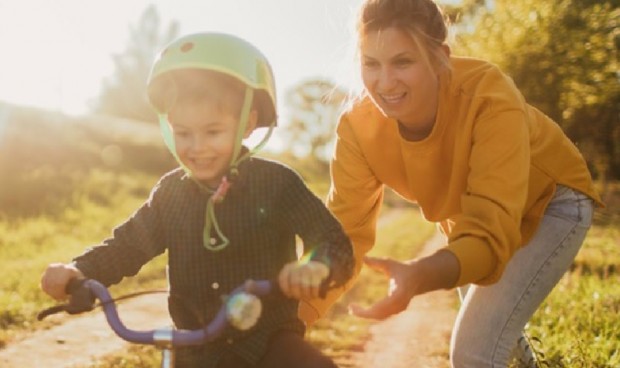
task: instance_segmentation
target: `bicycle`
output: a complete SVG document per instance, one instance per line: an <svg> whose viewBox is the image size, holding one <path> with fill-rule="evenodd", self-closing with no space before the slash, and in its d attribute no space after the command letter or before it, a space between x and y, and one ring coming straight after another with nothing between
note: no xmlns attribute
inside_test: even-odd
<svg viewBox="0 0 620 368"><path fill-rule="evenodd" d="M277 282L268 280L250 280L234 289L211 322L201 329L193 330L179 330L172 327L165 327L152 330L140 331L129 329L121 321L114 301L145 293L136 293L122 298L114 299L104 285L93 279L73 279L67 286L67 292L70 296L69 303L58 305L45 309L38 314L37 319L41 320L48 316L56 313L65 312L72 314L78 314L90 311L99 306L103 308L107 322L116 335L126 341L138 344L153 345L161 351L161 368L174 368L174 351L176 347L191 346L197 346L217 339L228 326L242 330L246 330L254 326L260 317L262 310L262 304L260 298L281 292ZM96 298L101 302L96 305Z"/></svg>

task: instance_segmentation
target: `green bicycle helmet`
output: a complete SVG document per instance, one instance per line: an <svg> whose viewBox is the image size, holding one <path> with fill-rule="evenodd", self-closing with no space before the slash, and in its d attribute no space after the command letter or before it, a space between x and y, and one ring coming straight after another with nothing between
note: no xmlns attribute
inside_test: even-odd
<svg viewBox="0 0 620 368"><path fill-rule="evenodd" d="M240 38L229 34L219 33L197 33L182 37L170 43L163 49L155 60L147 81L147 87L149 100L159 117L160 128L166 144L181 166L191 176L190 170L186 168L176 154L174 139L168 121L168 109L173 105L176 98L176 85L172 83L165 83L175 71L186 69L194 69L218 72L234 78L245 86L245 94L241 111L233 155L228 171L217 189L206 188L197 180L198 185L212 194L207 204L206 222L203 237L203 245L209 250L218 251L228 246L228 239L220 231L214 212L214 205L224 199L228 188L234 180L238 172L238 165L257 151L267 142L277 121L275 84L272 69L267 59L255 46ZM257 127L269 127L268 131L257 146L241 155L242 139L248 123L250 111L253 106L258 112ZM221 240L220 244L211 244L211 228L215 229Z"/></svg>
<svg viewBox="0 0 620 368"><path fill-rule="evenodd" d="M171 71L182 69L203 69L222 73L235 78L254 90L254 96L258 110L258 127L266 127L276 124L277 117L276 104L276 89L272 69L267 59L255 46L240 38L229 34L219 33L198 33L182 37L168 44L160 53L154 62L147 83L149 87L160 77ZM151 102L158 113L165 113L157 103Z"/></svg>

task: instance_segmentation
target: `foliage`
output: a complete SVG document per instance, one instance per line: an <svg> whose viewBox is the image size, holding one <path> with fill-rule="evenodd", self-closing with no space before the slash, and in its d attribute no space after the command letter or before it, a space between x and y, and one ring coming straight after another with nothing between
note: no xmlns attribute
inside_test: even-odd
<svg viewBox="0 0 620 368"><path fill-rule="evenodd" d="M76 192L94 171L121 173L139 172L151 175L160 175L175 166L175 162L163 144L159 131L155 126L139 122L96 116L77 118L35 109L12 107L2 107L4 118L0 123L4 131L0 138L0 177L2 181L0 188L0 217L15 218L62 212L76 197ZM98 197L99 202L110 201L106 194L101 193Z"/></svg>
<svg viewBox="0 0 620 368"><path fill-rule="evenodd" d="M161 21L155 5L150 5L144 12L135 28L131 27L129 31L129 42L124 52L113 57L115 68L114 75L105 80L95 110L101 113L138 120L149 121L156 121L156 115L152 110L146 98L146 83L152 63L158 51L166 44L176 37L178 33L178 23L174 22L166 27L164 31L160 34Z"/></svg>
<svg viewBox="0 0 620 368"><path fill-rule="evenodd" d="M595 174L600 178L620 178L620 123L620 80L618 51L620 47L620 8L617 0L496 0L492 1L474 1L456 28L460 33L457 39L456 52L493 61L511 75L529 102L556 120L578 145L592 166Z"/></svg>
<svg viewBox="0 0 620 368"><path fill-rule="evenodd" d="M283 133L288 150L298 157L309 157L316 160L326 166L331 156L335 133L335 129L338 118L348 94L327 80L313 79L298 84L287 92L286 101L291 112Z"/></svg>

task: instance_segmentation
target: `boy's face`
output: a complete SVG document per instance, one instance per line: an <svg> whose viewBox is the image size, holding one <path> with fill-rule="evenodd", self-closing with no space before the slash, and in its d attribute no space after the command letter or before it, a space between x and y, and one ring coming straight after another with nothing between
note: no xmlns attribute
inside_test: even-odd
<svg viewBox="0 0 620 368"><path fill-rule="evenodd" d="M191 172L194 178L213 188L217 187L228 169L232 159L238 124L238 118L231 113L226 112L212 101L193 101L176 105L169 114L169 120L174 138L176 152L180 160ZM253 128L256 112L251 112L250 120L244 136L248 137Z"/></svg>

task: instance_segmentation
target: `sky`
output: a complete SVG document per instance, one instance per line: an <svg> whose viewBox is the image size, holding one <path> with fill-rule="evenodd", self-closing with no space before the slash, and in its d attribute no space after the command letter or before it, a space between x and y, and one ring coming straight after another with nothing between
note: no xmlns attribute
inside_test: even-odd
<svg viewBox="0 0 620 368"><path fill-rule="evenodd" d="M70 114L82 114L88 112L88 106L99 94L102 81L115 73L111 55L122 53L128 45L129 28L137 24L145 9L151 4L156 6L164 26L176 20L180 27L180 35L205 31L214 31L231 33L246 39L261 49L270 61L274 70L280 106L287 90L309 78L323 78L347 89L358 85L357 68L354 62L354 19L361 0L88 0L0 0L0 101L54 110ZM450 3L457 0L443 0Z"/></svg>
<svg viewBox="0 0 620 368"><path fill-rule="evenodd" d="M272 63L280 102L286 91L304 80L317 77L324 78L349 89L354 82L357 69L353 61L354 27L354 15L361 0L111 0L0 0L0 101L54 110L70 114L80 114L88 112L88 103L97 97L103 80L114 73L112 55L122 53L127 46L130 26L135 25L148 5L155 4L164 26L177 20L181 35L203 31L214 31L231 33L246 39L261 49Z"/></svg>

